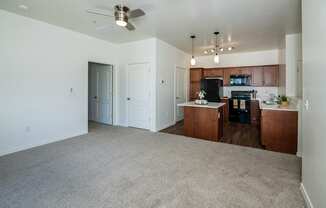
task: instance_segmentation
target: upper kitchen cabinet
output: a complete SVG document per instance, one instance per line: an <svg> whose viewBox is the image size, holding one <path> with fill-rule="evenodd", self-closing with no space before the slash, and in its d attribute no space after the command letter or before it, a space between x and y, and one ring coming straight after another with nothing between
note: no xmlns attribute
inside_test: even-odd
<svg viewBox="0 0 326 208"><path fill-rule="evenodd" d="M213 68L211 69L204 69L203 72L203 77L223 77L223 69Z"/></svg>
<svg viewBox="0 0 326 208"><path fill-rule="evenodd" d="M190 69L190 81L193 82L200 82L201 78L202 80L203 74L203 69L201 68L194 68Z"/></svg>
<svg viewBox="0 0 326 208"><path fill-rule="evenodd" d="M198 93L200 90L200 82L203 76L203 69L201 68L193 68L191 69L190 70L190 89L189 93L190 97L190 100L194 100L197 99L198 95Z"/></svg>
<svg viewBox="0 0 326 208"><path fill-rule="evenodd" d="M264 84L264 72L263 67L253 67L251 70L252 74L251 81L251 85L254 86L263 86Z"/></svg>
<svg viewBox="0 0 326 208"><path fill-rule="evenodd" d="M279 67L279 65L272 65L270 66L264 66L263 69L263 86L278 86Z"/></svg>
<svg viewBox="0 0 326 208"><path fill-rule="evenodd" d="M223 85L225 86L229 86L230 84L230 78L232 71L231 73L231 69L225 69L223 75L224 73L223 78Z"/></svg>

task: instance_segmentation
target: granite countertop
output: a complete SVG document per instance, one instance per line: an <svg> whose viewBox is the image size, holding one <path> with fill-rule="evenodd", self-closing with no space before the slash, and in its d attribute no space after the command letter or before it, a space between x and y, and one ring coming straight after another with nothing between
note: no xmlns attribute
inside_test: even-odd
<svg viewBox="0 0 326 208"><path fill-rule="evenodd" d="M209 101L207 105L203 105L195 104L195 102L193 101L191 102L189 102L178 104L179 107L195 107L206 108L217 109L225 105L225 103L210 102Z"/></svg>
<svg viewBox="0 0 326 208"><path fill-rule="evenodd" d="M299 111L299 109L297 105L291 105L291 104L288 106L282 106L275 104L277 105L267 105L261 102L260 103L260 109L263 110L270 110L285 111Z"/></svg>
<svg viewBox="0 0 326 208"><path fill-rule="evenodd" d="M259 103L260 109L263 110L270 110L287 111L299 111L299 106L296 104L291 104L290 102L289 106L284 106L284 107L277 104L273 105L268 105L263 103L263 101L259 98L255 98L257 99L252 99L252 101L258 101ZM226 99L231 99L229 98L223 98Z"/></svg>

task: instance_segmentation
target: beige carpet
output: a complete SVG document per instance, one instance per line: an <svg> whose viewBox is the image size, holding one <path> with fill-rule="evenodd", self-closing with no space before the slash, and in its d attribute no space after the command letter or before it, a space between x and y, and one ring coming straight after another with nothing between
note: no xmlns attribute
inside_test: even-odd
<svg viewBox="0 0 326 208"><path fill-rule="evenodd" d="M89 134L10 155L0 158L0 208L22 207L27 208L71 208L103 208L168 208L172 207L189 208L238 208L242 207L255 208L299 208L305 206L299 190L300 176L300 160L294 156L220 143L215 143L162 133L152 133L136 129L93 125Z"/></svg>

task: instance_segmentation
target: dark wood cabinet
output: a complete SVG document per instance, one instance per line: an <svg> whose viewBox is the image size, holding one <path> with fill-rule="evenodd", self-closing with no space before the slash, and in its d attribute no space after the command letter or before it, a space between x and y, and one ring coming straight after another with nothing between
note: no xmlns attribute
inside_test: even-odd
<svg viewBox="0 0 326 208"><path fill-rule="evenodd" d="M251 68L252 75L251 80L251 85L254 86L263 86L264 84L264 71L263 67L255 67Z"/></svg>
<svg viewBox="0 0 326 208"><path fill-rule="evenodd" d="M200 90L200 82L203 76L203 69L201 68L194 68L190 69L190 90L189 94L190 100L194 100L197 99L198 95L198 93Z"/></svg>
<svg viewBox="0 0 326 208"><path fill-rule="evenodd" d="M200 91L200 82L192 82L190 86L190 99L193 100L194 100L198 98L198 94Z"/></svg>
<svg viewBox="0 0 326 208"><path fill-rule="evenodd" d="M227 104L223 106L223 112L224 122L228 122L229 120L229 99L227 98L223 98L222 97L221 102Z"/></svg>
<svg viewBox="0 0 326 208"><path fill-rule="evenodd" d="M230 78L232 71L229 69L224 69L223 78L223 85L225 86L229 86L230 84Z"/></svg>
<svg viewBox="0 0 326 208"><path fill-rule="evenodd" d="M223 69L217 69L219 68L215 69L214 68L212 69L204 69L203 72L203 77L223 77Z"/></svg>
<svg viewBox="0 0 326 208"><path fill-rule="evenodd" d="M260 116L261 112L260 110L259 101L257 100L251 100L250 107L251 124L257 126L261 125L260 124Z"/></svg>
<svg viewBox="0 0 326 208"><path fill-rule="evenodd" d="M297 154L298 130L298 112L294 111L269 110L262 110L261 117L261 141L264 146L268 150L285 153L293 154Z"/></svg>
<svg viewBox="0 0 326 208"><path fill-rule="evenodd" d="M197 107L184 107L184 130L185 136L213 141L218 142L223 135L223 108L216 109Z"/></svg>
<svg viewBox="0 0 326 208"><path fill-rule="evenodd" d="M278 65L275 65L271 66L264 66L263 69L263 85L266 86L278 86L279 67Z"/></svg>
<svg viewBox="0 0 326 208"><path fill-rule="evenodd" d="M224 85L227 86L230 84L230 76L233 75L250 75L251 77L251 85L254 86L278 86L278 78L279 66L277 65L270 65L266 66L258 66L240 67L224 68L224 73L223 71L224 77Z"/></svg>
<svg viewBox="0 0 326 208"><path fill-rule="evenodd" d="M239 67L217 68L211 68L207 69L199 68L194 68L190 69L190 100L195 100L198 96L197 94L200 90L200 80L204 77L223 77L223 82L224 86L230 86L230 75L251 75L251 85L253 86L262 87L266 86L267 87L277 87L279 83L279 65L267 65L265 66L255 66Z"/></svg>
<svg viewBox="0 0 326 208"><path fill-rule="evenodd" d="M190 69L190 81L193 82L200 82L201 78L202 80L203 74L203 69L201 68L194 68Z"/></svg>

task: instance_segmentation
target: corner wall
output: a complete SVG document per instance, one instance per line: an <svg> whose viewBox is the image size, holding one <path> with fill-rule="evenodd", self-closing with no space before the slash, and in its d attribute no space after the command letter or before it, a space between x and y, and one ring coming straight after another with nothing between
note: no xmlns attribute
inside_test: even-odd
<svg viewBox="0 0 326 208"><path fill-rule="evenodd" d="M117 81L118 85L117 94L119 95L117 100L118 112L118 119L117 124L123 126L127 126L127 96L127 68L128 64L139 63L149 63L151 70L150 75L151 79L149 80L151 87L151 100L149 105L150 117L151 121L150 128L151 131L155 131L156 127L156 92L155 88L156 84L156 72L157 68L156 63L157 54L156 47L156 39L154 38L122 44L120 44L117 52L119 56L118 60L119 64L117 76Z"/></svg>
<svg viewBox="0 0 326 208"><path fill-rule="evenodd" d="M309 208L322 208L326 207L326 182L325 178L326 174L326 141L325 137L326 117L326 95L325 91L326 61L325 55L326 39L326 29L325 25L326 13L326 0L302 0L303 16L303 73L303 90L305 107L303 111L303 142L302 177L302 190Z"/></svg>
<svg viewBox="0 0 326 208"><path fill-rule="evenodd" d="M161 130L175 124L175 73L176 67L180 67L184 68L189 71L189 61L191 56L176 48L158 39L157 40L157 56L156 87L156 131ZM189 85L189 80L187 80L187 85Z"/></svg>
<svg viewBox="0 0 326 208"><path fill-rule="evenodd" d="M0 35L0 93L3 99L1 103L0 118L0 155L6 154L49 143L87 133L88 129L88 61L117 65L116 45L39 21L0 10L0 25L2 29Z"/></svg>

